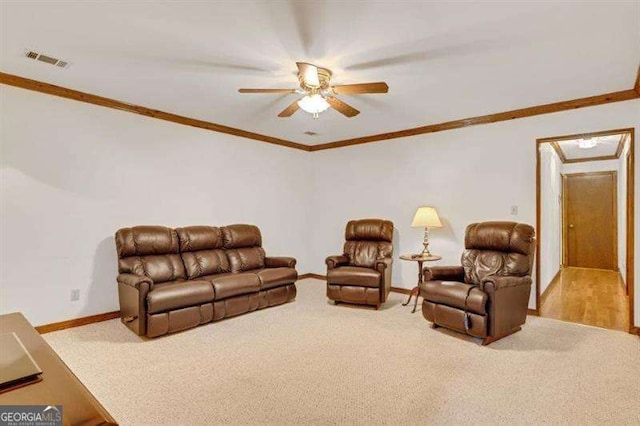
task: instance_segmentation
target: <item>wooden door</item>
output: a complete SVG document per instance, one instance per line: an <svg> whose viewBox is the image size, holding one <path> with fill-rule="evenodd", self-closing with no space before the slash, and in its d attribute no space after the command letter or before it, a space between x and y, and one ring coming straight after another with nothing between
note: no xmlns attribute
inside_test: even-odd
<svg viewBox="0 0 640 426"><path fill-rule="evenodd" d="M610 172L601 172L570 174L563 176L563 201L564 218L563 222L565 266L617 270L617 174L614 170Z"/></svg>

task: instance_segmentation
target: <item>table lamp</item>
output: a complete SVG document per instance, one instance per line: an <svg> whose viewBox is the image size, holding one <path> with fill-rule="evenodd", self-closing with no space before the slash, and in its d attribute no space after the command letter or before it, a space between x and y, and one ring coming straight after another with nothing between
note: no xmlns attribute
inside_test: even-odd
<svg viewBox="0 0 640 426"><path fill-rule="evenodd" d="M443 227L437 212L435 208L426 206L423 206L418 208L414 216L411 226L414 227L424 227L425 231L423 244L424 248L421 254L422 257L432 256L428 248L429 244L429 227Z"/></svg>

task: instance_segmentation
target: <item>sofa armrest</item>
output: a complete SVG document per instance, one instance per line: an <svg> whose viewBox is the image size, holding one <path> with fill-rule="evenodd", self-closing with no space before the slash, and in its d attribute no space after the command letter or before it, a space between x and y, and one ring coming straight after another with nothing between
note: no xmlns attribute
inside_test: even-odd
<svg viewBox="0 0 640 426"><path fill-rule="evenodd" d="M296 259L292 257L265 257L265 266L268 268L286 267L291 268L295 268L296 264Z"/></svg>
<svg viewBox="0 0 640 426"><path fill-rule="evenodd" d="M527 285L525 286L530 286L532 282L531 276L497 276L493 275L483 278L481 287L484 292L491 293L500 290L504 288L520 286Z"/></svg>
<svg viewBox="0 0 640 426"><path fill-rule="evenodd" d="M333 256L330 256L326 258L325 262L327 266L327 269L330 270L340 266L348 265L349 263L349 258L345 255L337 255Z"/></svg>
<svg viewBox="0 0 640 426"><path fill-rule="evenodd" d="M423 273L424 281L451 281L464 282L464 268L461 266L435 266L433 267L427 267L423 269Z"/></svg>
<svg viewBox="0 0 640 426"><path fill-rule="evenodd" d="M117 278L121 321L137 335L145 335L147 331L147 305L146 300L148 293L153 287L153 282L150 278L140 275L128 273L119 274Z"/></svg>
<svg viewBox="0 0 640 426"><path fill-rule="evenodd" d="M145 276L135 274L127 273L123 273L118 275L117 280L120 283L128 285L134 288L139 290L141 285L144 283L147 283L150 290L153 286L153 281L149 278Z"/></svg>

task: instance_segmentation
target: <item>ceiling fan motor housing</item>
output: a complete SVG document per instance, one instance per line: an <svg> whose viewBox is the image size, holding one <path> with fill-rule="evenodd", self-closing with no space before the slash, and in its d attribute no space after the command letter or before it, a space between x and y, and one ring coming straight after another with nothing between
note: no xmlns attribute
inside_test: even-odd
<svg viewBox="0 0 640 426"><path fill-rule="evenodd" d="M320 86L316 87L308 84L305 80L304 75L301 73L298 74L298 78L302 89L314 93L320 91L324 91L329 89L330 81L332 75L331 71L325 68L317 67L317 73Z"/></svg>

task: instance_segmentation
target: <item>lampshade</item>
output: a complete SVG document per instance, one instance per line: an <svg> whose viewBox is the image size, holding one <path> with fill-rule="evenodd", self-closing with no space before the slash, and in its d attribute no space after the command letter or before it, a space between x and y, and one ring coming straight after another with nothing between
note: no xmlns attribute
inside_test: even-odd
<svg viewBox="0 0 640 426"><path fill-rule="evenodd" d="M308 95L299 100L298 104L300 108L309 113L314 115L322 112L329 108L329 104L320 94L315 94L310 96Z"/></svg>
<svg viewBox="0 0 640 426"><path fill-rule="evenodd" d="M426 206L418 208L413 219L411 226L414 227L443 227L437 212L435 208Z"/></svg>

